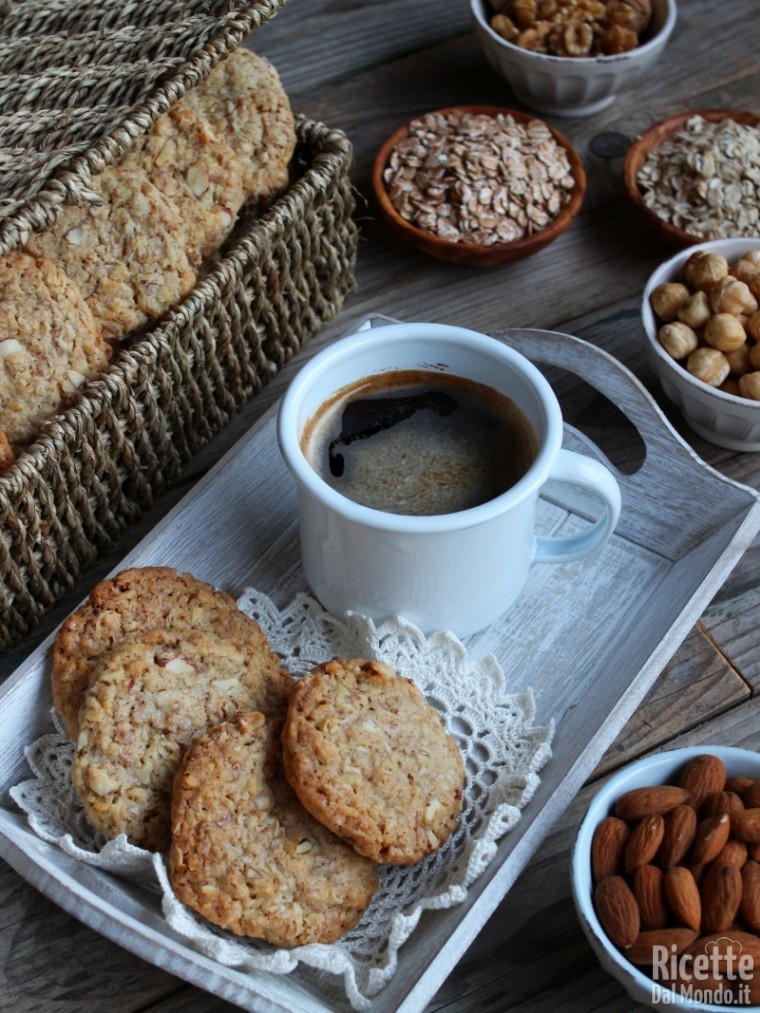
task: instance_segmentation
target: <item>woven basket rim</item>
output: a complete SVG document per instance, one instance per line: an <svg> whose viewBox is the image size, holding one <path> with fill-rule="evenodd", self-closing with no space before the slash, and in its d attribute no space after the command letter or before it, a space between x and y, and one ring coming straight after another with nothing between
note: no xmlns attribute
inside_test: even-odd
<svg viewBox="0 0 760 1013"><path fill-rule="evenodd" d="M270 237L286 229L299 213L340 174L348 171L352 156L352 146L345 132L300 115L295 118L299 146L307 146L310 161L304 171L274 203L258 218L253 219L179 305L173 308L149 329L120 351L105 373L83 385L72 404L43 423L39 436L0 477L0 500L12 502L25 493L30 480L38 478L49 462L57 459L59 449L73 439L83 415L97 412L102 402L116 389L128 390L148 362L155 361L168 346L171 330L209 309L230 277L239 275L252 253L266 245Z"/></svg>
<svg viewBox="0 0 760 1013"><path fill-rule="evenodd" d="M31 232L43 230L54 222L64 205L93 199L89 184L91 177L119 159L138 136L147 131L154 120L208 75L215 65L237 48L252 31L267 23L284 5L287 0L237 0L236 6L221 19L223 25L197 54L163 77L142 101L132 106L129 112L84 152L49 170L44 187L32 196L25 199L8 214L0 218L0 256L24 244ZM99 0L89 0L78 5L85 12L98 4ZM0 12L0 49L3 44L3 14ZM34 75L34 66L24 68L25 76ZM56 152L51 150L51 162Z"/></svg>

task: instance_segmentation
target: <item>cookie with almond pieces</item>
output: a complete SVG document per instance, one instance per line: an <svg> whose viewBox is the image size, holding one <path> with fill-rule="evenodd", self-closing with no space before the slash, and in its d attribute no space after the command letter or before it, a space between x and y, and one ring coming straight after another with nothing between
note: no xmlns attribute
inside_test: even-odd
<svg viewBox="0 0 760 1013"><path fill-rule="evenodd" d="M177 205L156 187L143 169L111 166L90 180L90 187L99 202L64 207L55 221L46 230L31 235L26 245L27 252L52 260L79 286L102 334L108 341L116 341L154 321L178 303L195 285L196 273L187 256L188 235Z"/></svg>
<svg viewBox="0 0 760 1013"><path fill-rule="evenodd" d="M170 841L170 812L172 783L185 749L210 727L234 716L240 711L259 710L279 716L293 683L284 673L276 684L263 673L254 656L225 638L198 630L154 630L124 637L98 664L86 695L72 768L72 781L83 804L88 822L110 839L124 832L132 844L153 851L167 851Z"/></svg>
<svg viewBox="0 0 760 1013"><path fill-rule="evenodd" d="M377 864L361 856L317 821L303 808L284 776L281 760L281 722L258 713L243 713L208 730L186 753L174 782L172 810L172 841L169 857L170 880L177 898L210 921L238 935L263 939L274 945L284 947L337 941L360 920L378 886Z"/></svg>
<svg viewBox="0 0 760 1013"><path fill-rule="evenodd" d="M186 93L180 101L207 119L213 128L228 143L242 163L244 170L243 184L248 196L258 201L266 200L284 188L288 181L288 168L296 143L294 120L289 101L276 70L267 59L241 47L215 66L204 81Z"/></svg>
<svg viewBox="0 0 760 1013"><path fill-rule="evenodd" d="M247 653L272 685L274 698L281 699L286 708L292 678L282 671L280 662L259 625L239 609L229 594L187 573L181 573L170 567L148 566L130 568L100 582L94 587L87 601L66 619L56 635L52 651L51 683L53 702L68 736L76 741L79 730L79 715L93 671L103 656L128 634L158 628L207 630L229 640Z"/></svg>
<svg viewBox="0 0 760 1013"><path fill-rule="evenodd" d="M19 452L35 438L43 421L62 408L82 384L107 368L111 352L110 346L102 338L83 295L77 285L49 259L14 251L0 257L0 471L12 463Z"/></svg>
<svg viewBox="0 0 760 1013"><path fill-rule="evenodd" d="M206 119L181 100L157 119L147 134L127 152L120 164L120 170L143 170L152 183L177 206L186 239L186 253L191 264L195 267L218 250L231 230L245 198L243 164L232 149Z"/></svg>
<svg viewBox="0 0 760 1013"><path fill-rule="evenodd" d="M319 666L298 681L290 700L283 736L283 759L287 777L307 811L348 842L360 853L382 863L412 864L438 849L454 830L462 809L465 769L457 743L445 730L441 716L426 700L414 682L395 673L388 665L377 661L335 659Z"/></svg>

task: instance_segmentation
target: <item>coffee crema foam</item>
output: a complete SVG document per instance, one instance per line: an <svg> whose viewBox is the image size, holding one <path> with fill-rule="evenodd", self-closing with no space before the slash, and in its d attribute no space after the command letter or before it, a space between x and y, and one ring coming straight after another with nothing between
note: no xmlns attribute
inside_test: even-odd
<svg viewBox="0 0 760 1013"><path fill-rule="evenodd" d="M355 502L388 513L420 516L454 513L483 504L506 492L526 474L537 456L538 441L527 418L513 400L485 384L460 377L424 370L398 370L367 377L340 390L319 408L306 424L300 447L313 469L334 489Z"/></svg>

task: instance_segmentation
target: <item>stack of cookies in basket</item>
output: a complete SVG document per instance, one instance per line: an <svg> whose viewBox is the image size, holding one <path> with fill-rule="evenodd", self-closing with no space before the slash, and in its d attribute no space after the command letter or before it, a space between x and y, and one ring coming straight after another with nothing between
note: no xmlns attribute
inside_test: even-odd
<svg viewBox="0 0 760 1013"><path fill-rule="evenodd" d="M294 121L286 93L269 61L240 48L213 69L206 80L188 92L131 147L118 165L107 168L90 182L97 200L82 206L67 206L50 228L30 236L25 248L0 257L0 471L8 467L36 435L43 420L64 405L79 385L105 369L116 344L157 319L190 292L206 260L214 255L229 235L243 206L265 204L285 187L295 143Z"/></svg>
<svg viewBox="0 0 760 1013"><path fill-rule="evenodd" d="M77 742L71 775L90 823L110 839L123 832L134 845L169 853L170 879L179 899L218 926L283 947L337 940L360 920L378 885L378 863L411 864L436 851L454 830L462 808L464 766L457 745L415 685L378 661L332 659L297 681L285 672L258 624L243 613L227 594L195 578L163 566L128 570L97 585L87 602L61 626L53 649L52 686L54 704L68 735Z"/></svg>

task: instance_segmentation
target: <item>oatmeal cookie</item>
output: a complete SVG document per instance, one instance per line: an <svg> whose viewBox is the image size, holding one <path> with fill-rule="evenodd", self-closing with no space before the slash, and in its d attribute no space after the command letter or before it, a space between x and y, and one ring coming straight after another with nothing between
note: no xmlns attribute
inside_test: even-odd
<svg viewBox="0 0 760 1013"><path fill-rule="evenodd" d="M97 584L84 604L67 618L58 631L53 647L51 677L53 702L68 735L76 740L79 730L79 714L92 673L101 656L110 650L127 634L150 629L196 628L210 631L231 641L246 652L271 684L272 706L286 707L292 678L281 670L280 663L259 626L239 609L231 596L207 583L168 567L144 567L126 570Z"/></svg>
<svg viewBox="0 0 760 1013"><path fill-rule="evenodd" d="M125 636L97 665L83 706L71 777L82 801L88 821L109 839L124 832L132 844L156 851L169 849L172 782L185 749L200 733L244 710L270 709L272 688L254 656L224 638L198 630L155 630Z"/></svg>
<svg viewBox="0 0 760 1013"><path fill-rule="evenodd" d="M7 469L15 462L16 455L9 443L4 432L0 429L0 473Z"/></svg>
<svg viewBox="0 0 760 1013"><path fill-rule="evenodd" d="M172 841L169 858L171 885L180 900L215 924L243 936L262 938L277 946L290 947L315 942L329 943L338 939L358 922L378 886L377 864L361 856L304 811L284 776L280 761L279 723L259 713L246 713L210 729L186 753L174 782L172 809Z"/></svg>
<svg viewBox="0 0 760 1013"><path fill-rule="evenodd" d="M461 811L465 771L457 744L445 731L439 713L429 705L413 682L396 674L388 665L374 661L336 659L317 667L297 683L291 698L283 734L283 759L287 777L306 809L328 828L350 842L358 852L382 863L410 864L437 850L453 831Z"/></svg>
<svg viewBox="0 0 760 1013"><path fill-rule="evenodd" d="M243 166L233 150L211 126L209 122L184 103L180 102L156 120L147 135L128 152L120 164L121 171L144 170L150 180L179 210L188 243L186 251L191 264L196 267L219 248L231 230L245 198L243 183Z"/></svg>
<svg viewBox="0 0 760 1013"><path fill-rule="evenodd" d="M104 337L109 340L117 340L161 316L192 289L196 276L185 252L188 241L178 207L153 184L143 170L112 167L106 169L92 180L91 186L103 202L97 205L65 207L56 222L43 232L31 236L27 244L28 252L51 259L79 286Z"/></svg>
<svg viewBox="0 0 760 1013"><path fill-rule="evenodd" d="M179 105L187 105L206 118L237 154L244 167L244 185L247 195L258 200L266 200L284 187L288 180L288 167L295 145L294 121L288 98L273 66L265 59L244 48L238 48L226 59L215 66L205 81L185 94Z"/></svg>
<svg viewBox="0 0 760 1013"><path fill-rule="evenodd" d="M111 348L101 338L90 310L79 288L51 261L19 252L11 252L0 258L0 470L12 463L16 453L35 438L42 421L58 410L84 381L107 367Z"/></svg>

